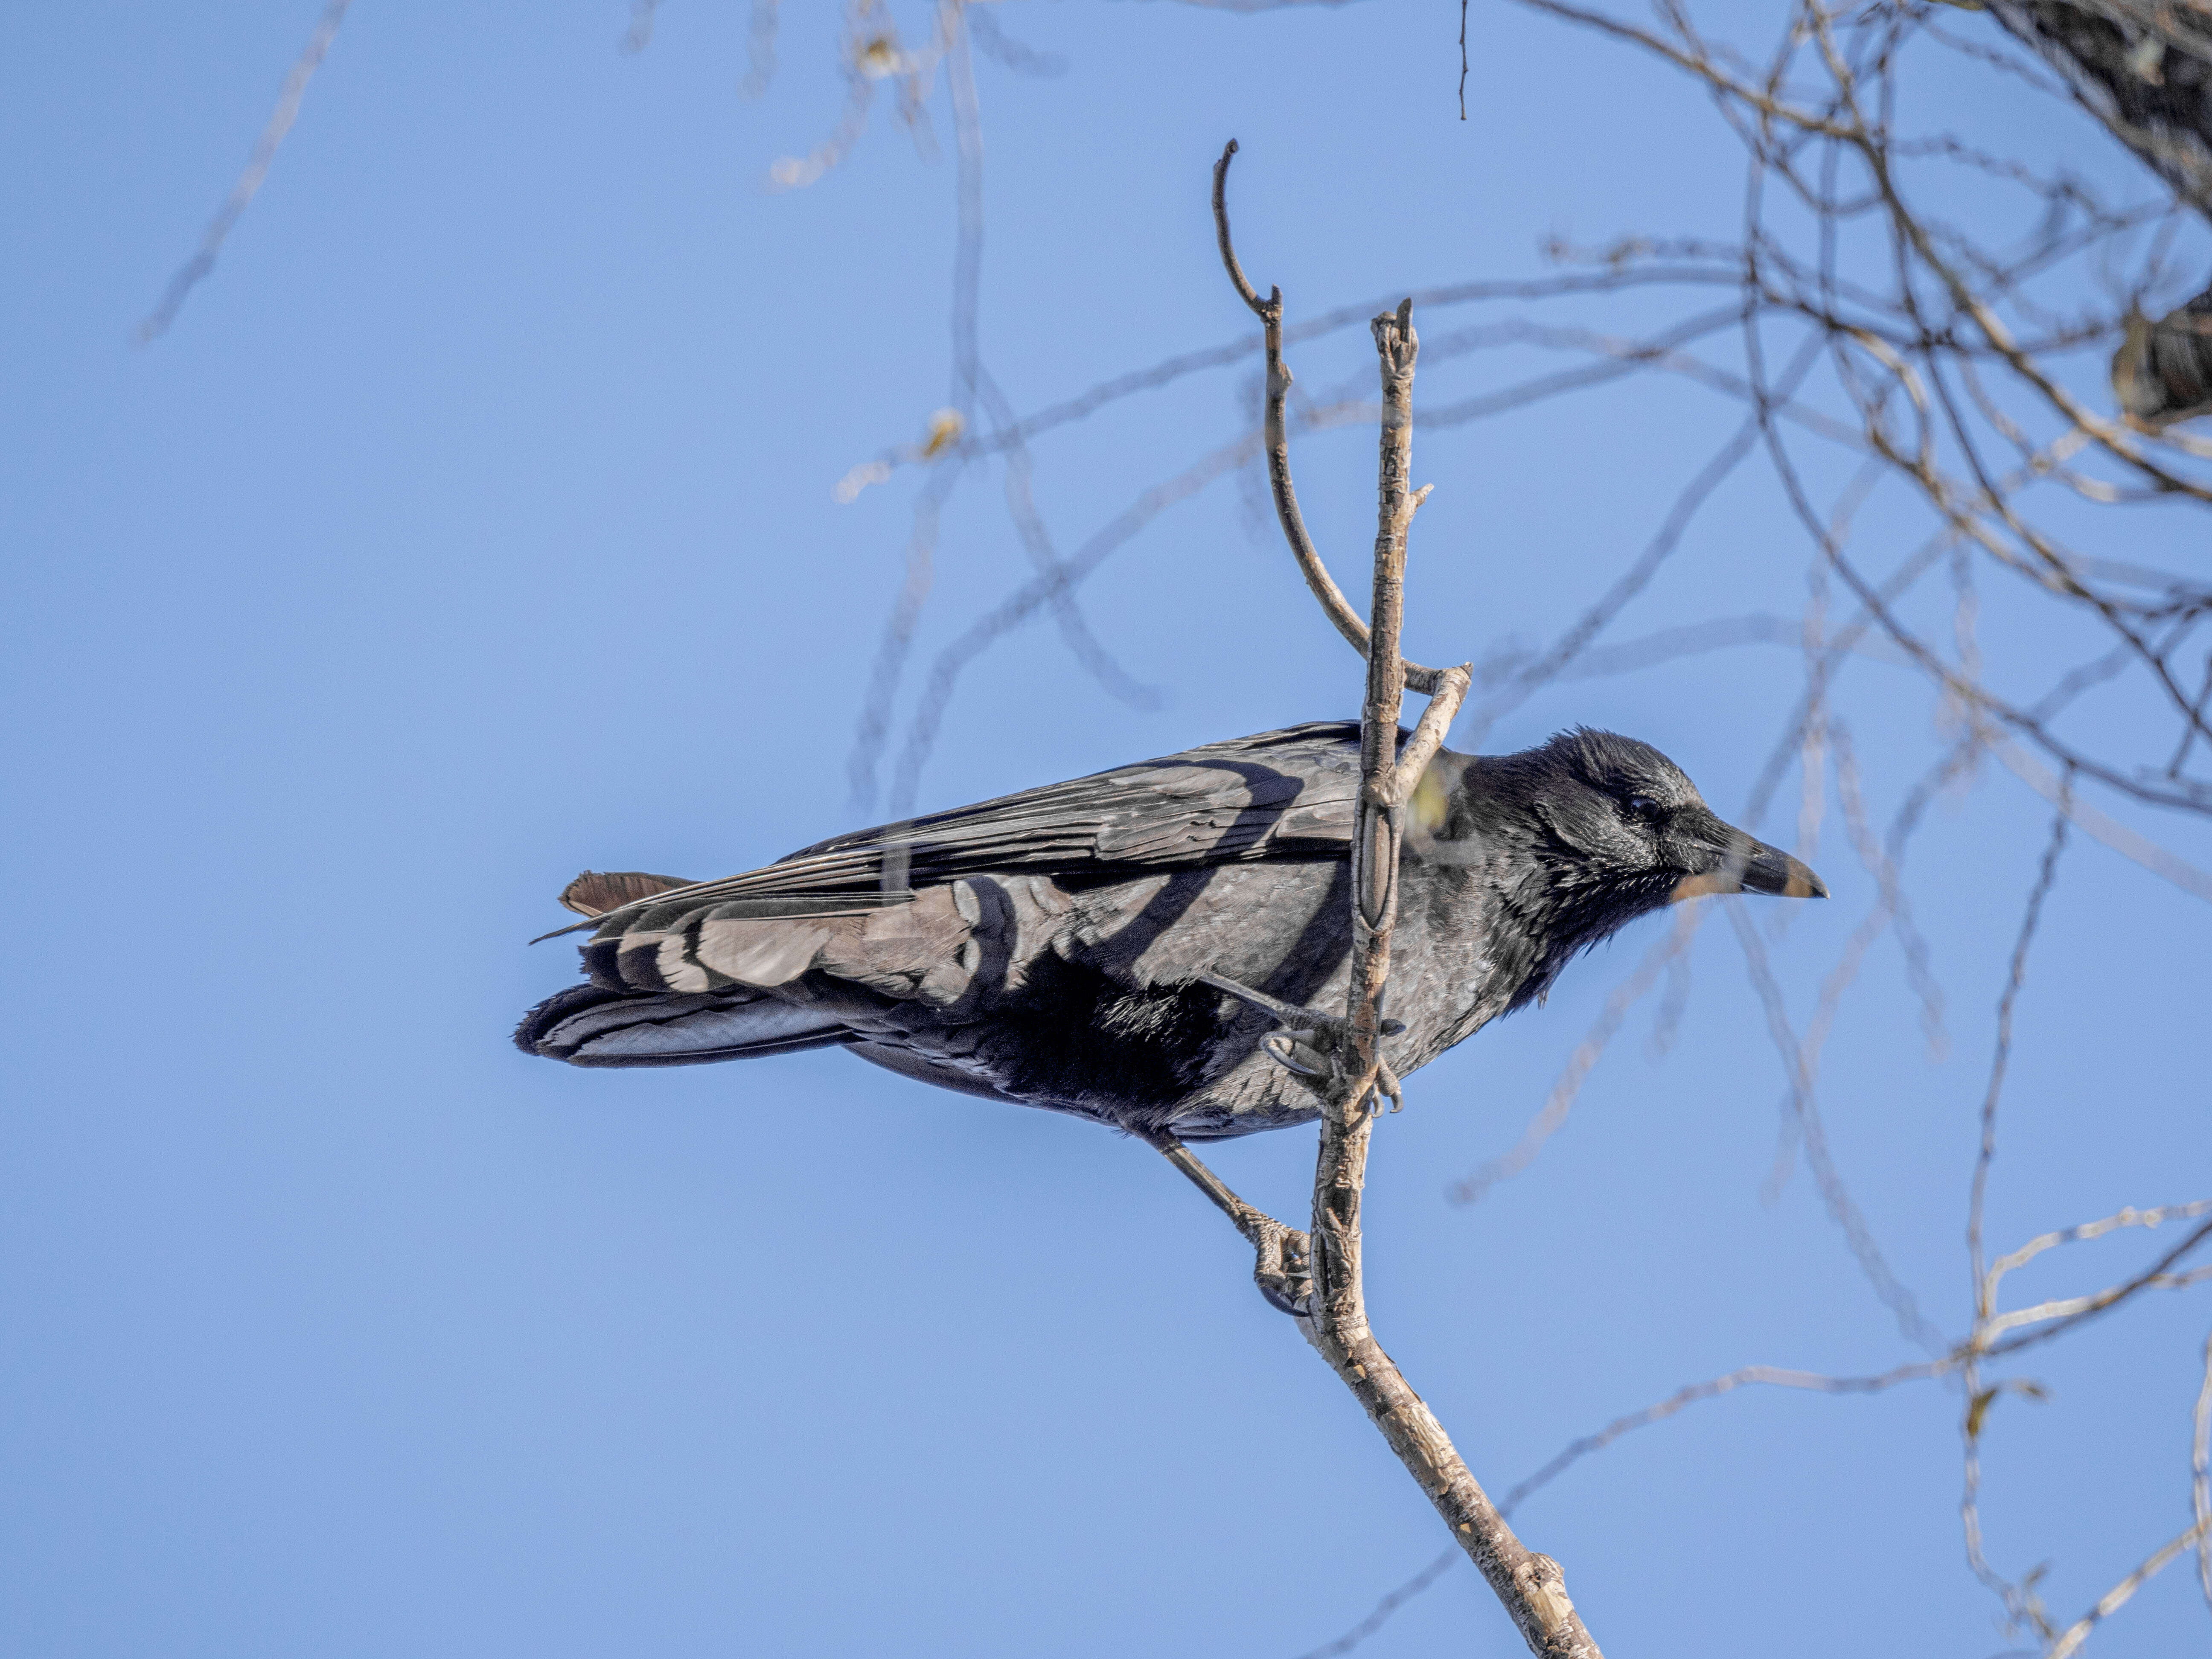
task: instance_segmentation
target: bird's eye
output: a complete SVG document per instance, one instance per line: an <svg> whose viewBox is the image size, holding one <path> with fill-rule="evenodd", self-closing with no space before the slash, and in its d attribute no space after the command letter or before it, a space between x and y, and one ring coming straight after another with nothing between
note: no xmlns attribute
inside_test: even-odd
<svg viewBox="0 0 2212 1659"><path fill-rule="evenodd" d="M1662 815L1662 809L1656 800L1648 796L1639 794L1629 797L1625 803L1626 811L1632 817L1644 823L1656 823Z"/></svg>

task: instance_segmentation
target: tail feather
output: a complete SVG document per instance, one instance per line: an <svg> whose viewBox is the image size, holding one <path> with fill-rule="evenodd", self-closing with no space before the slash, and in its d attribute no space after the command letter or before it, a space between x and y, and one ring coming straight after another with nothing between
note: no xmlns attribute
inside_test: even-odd
<svg viewBox="0 0 2212 1659"><path fill-rule="evenodd" d="M586 870L575 878L560 895L557 902L574 914L591 919L647 896L694 884L685 879L638 872L602 872Z"/></svg>
<svg viewBox="0 0 2212 1659"><path fill-rule="evenodd" d="M514 1041L524 1052L586 1066L635 1066L695 1064L784 1053L848 1042L854 1035L830 1015L796 1006L745 988L707 994L623 993L587 983L566 989L532 1009L517 1027Z"/></svg>
<svg viewBox="0 0 2212 1659"><path fill-rule="evenodd" d="M814 970L895 997L915 997L941 1006L957 1000L974 981L981 948L970 943L976 926L987 920L984 899L974 884L963 880L943 886L886 895L827 893L793 898L785 895L696 903L684 889L609 915L580 951L585 971L594 984L610 992L720 995L769 993ZM1032 883L990 883L993 892L1030 897Z"/></svg>

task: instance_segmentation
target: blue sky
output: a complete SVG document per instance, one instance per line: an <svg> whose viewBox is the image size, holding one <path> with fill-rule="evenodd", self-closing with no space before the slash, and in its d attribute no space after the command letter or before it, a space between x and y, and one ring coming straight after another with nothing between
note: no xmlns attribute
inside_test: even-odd
<svg viewBox="0 0 2212 1659"><path fill-rule="evenodd" d="M842 90L827 16L793 17L764 98L738 97L746 20L739 6L663 5L653 40L626 55L622 7L361 1L265 185L173 329L129 342L195 244L319 9L310 3L23 9L1 20L0 531L17 921L0 1158L0 1633L21 1655L1300 1654L1354 1623L1443 1546L1432 1514L1334 1380L1249 1290L1248 1259L1221 1221L1150 1152L1098 1129L927 1090L833 1054L654 1073L570 1072L522 1057L506 1033L528 1005L570 980L552 896L584 866L711 877L852 826L847 769L870 662L901 576L919 472L848 503L832 488L947 400L954 210L951 126L918 150L884 102L847 161L810 189L763 185L778 157L805 153L835 121ZM1462 125L1455 100L1457 16L1409 4L1240 15L1164 3L1001 8L1002 27L1066 60L1038 79L985 58L984 356L1014 408L1030 410L1116 374L1239 337L1248 322L1214 263L1208 169L1231 134L1247 269L1300 315L1475 276L1538 275L1540 240L1632 230L1732 234L1740 210L1735 142L1689 89L1619 51L1516 9L1480 9ZM1869 1373L1920 1356L1868 1288L1805 1174L1766 1192L1784 1080L1727 927L1705 928L1672 1051L1655 1059L1647 1000L1527 1172L1470 1208L1445 1187L1510 1146L1659 923L1573 969L1541 1010L1482 1034L1413 1079L1408 1111L1378 1131L1369 1205L1370 1295L1380 1334L1475 1471L1504 1491L1578 1437L1684 1385L1752 1363ZM1747 1388L1578 1463L1516 1516L1601 1639L1654 1655L1735 1650L1747 1629L1806 1656L2005 1648L1992 1601L1966 1573L1957 1516L1960 1404L1937 1384L1838 1399ZM1001 641L961 679L919 804L950 805L1243 732L1353 712L1357 661L1321 623L1243 485L1225 479L1163 515L1103 564L1081 596L1091 627L1152 706L1113 697L1046 623ZM2000 1247L2128 1205L2212 1192L2203 988L2212 981L2204 905L2091 842L2069 854L2021 1007L1990 1231ZM1932 1060L1894 945L1885 940L1831 1039L1824 1096L1832 1149L1899 1275L1946 1331L1968 1312L1961 1230L1994 1006L2048 815L2002 769L1945 803L1913 854L1914 898L1949 997L1948 1055ZM1728 401L1678 384L1552 403L1418 441L1409 649L1428 661L1556 634L1648 538L1739 418ZM2048 1387L2042 1404L2008 1397L1991 1413L1987 1525L2011 1571L2048 1559L2045 1594L2069 1619L2187 1522L2189 1414L2202 1374L2203 1293L2148 1297L2020 1371ZM1565 723L1613 726L1658 744L1726 813L1740 805L1797 690L1788 651L1747 647L1557 684L1485 741L1516 748ZM1250 364L1118 404L1039 440L1036 495L1063 551L1243 426ZM1808 551L1767 483L1731 480L1613 637L1804 604ZM962 481L945 512L917 670L1030 574L994 471ZM1792 917L1759 913L1800 1024L1875 888L1832 822L1811 852L1838 898ZM2093 129L1998 79L1960 71L1930 90L1990 143L2039 146L2124 187L2130 167ZM1923 690L1893 665L1853 668L1850 708L1879 819L1937 750ZM1363 433L1302 444L1306 509L1347 580L1371 534L1373 453ZM1464 1567L1409 1602L1363 1651L1519 1650ZM2167 1654L2202 1641L2206 1611L2186 1565L2148 1586L2093 1650ZM2127 1237L2046 1258L2026 1295L2070 1294L2120 1278L2177 1236ZM1309 1134L1224 1148L1218 1166L1290 1216L1303 1202ZM1992 672L2075 659L2037 605L1993 587ZM1492 353L1425 372L1417 398L1465 397L1545 361ZM1370 371L1361 330L1292 359L1315 392ZM2100 805L2205 866L2203 825ZM2129 556L2202 556L2185 532L2130 520ZM1644 301L1576 313L1624 332L1664 315ZM1879 504L1862 531L1880 567L1905 550Z"/></svg>

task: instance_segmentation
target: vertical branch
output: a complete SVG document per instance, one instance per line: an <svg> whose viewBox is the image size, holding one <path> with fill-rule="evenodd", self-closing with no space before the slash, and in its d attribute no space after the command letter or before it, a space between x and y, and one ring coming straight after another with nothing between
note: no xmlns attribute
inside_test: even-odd
<svg viewBox="0 0 2212 1659"><path fill-rule="evenodd" d="M1379 1029L1395 917L1401 804L1392 802L1404 675L1396 648L1401 628L1403 569L1407 544L1411 383L1419 343L1410 324L1411 300L1373 324L1382 367L1382 411L1376 538L1373 570L1372 635L1361 728L1362 776L1351 851L1353 937L1347 1049L1325 1102L1313 1204L1316 1321L1324 1354L1342 1373L1367 1333L1361 1273L1359 1216L1373 1115L1368 1105L1380 1079ZM1362 1399L1374 1414L1380 1401Z"/></svg>
<svg viewBox="0 0 2212 1659"><path fill-rule="evenodd" d="M1996 1283L1984 1271L1983 1231L1988 1180L1995 1156L1997 1111L2010 1057L2016 1001L2024 985L2028 957L2044 906L2056 878L2059 860L2064 850L2070 820L2074 777L2070 769L2063 776L2049 839L2027 901L1997 1008L1996 1043L1990 1077L1980 1113L1980 1141L1970 1188L1967 1238L1976 1299L1977 1326L1993 1317Z"/></svg>
<svg viewBox="0 0 2212 1659"><path fill-rule="evenodd" d="M2192 1505L2197 1534L2197 1549L2200 1587L2208 1605L2212 1609L2212 1336L2208 1336L2204 1347L2204 1379L2193 1412L2191 1454Z"/></svg>
<svg viewBox="0 0 2212 1659"><path fill-rule="evenodd" d="M1473 1475L1436 1418L1376 1341L1364 1309L1360 1211L1376 1104L1401 1086L1381 1050L1381 1037L1400 1028L1382 1018L1397 908L1404 811L1472 683L1468 665L1437 672L1406 662L1400 652L1408 526L1425 492L1409 489L1413 383L1418 351L1410 299L1372 323L1380 362L1382 406L1370 631L1351 611L1307 535L1291 481L1282 407L1291 377L1281 359L1281 290L1261 301L1235 254L1225 203L1226 171L1237 147L1231 141L1214 169L1213 204L1219 249L1228 277L1265 327L1267 367L1266 442L1273 493L1286 540L1325 612L1368 660L1361 732L1361 779L1352 849L1352 964L1346 1018L1318 1017L1332 1028L1308 1250L1310 1261L1310 1339L1361 1404L1449 1526L1454 1540L1483 1574L1534 1653L1548 1659L1601 1659L1567 1595L1559 1564L1523 1547ZM1193 1159L1178 1164L1255 1242L1267 1229ZM1401 754L1397 724L1407 686L1431 695L1430 703ZM1272 1006L1266 997L1224 984L1249 1000Z"/></svg>
<svg viewBox="0 0 2212 1659"><path fill-rule="evenodd" d="M1397 853L1402 829L1403 799L1395 798L1398 728L1407 676L1397 647L1402 628L1407 533L1413 509L1409 485L1412 386L1419 347L1407 298L1395 313L1375 318L1372 327L1381 366L1382 412L1377 493L1378 523L1373 557L1370 638L1361 732L1362 781L1352 848L1352 887L1356 900L1353 985L1350 1011L1358 1066L1373 1070L1381 1001L1387 980L1397 900ZM1348 1110L1360 1103L1364 1095L1346 1103Z"/></svg>
<svg viewBox="0 0 2212 1659"><path fill-rule="evenodd" d="M1988 1183L1996 1149L1997 1114L2011 1052L2016 1002L2024 985L2029 953L2067 842L2074 778L2070 768L2063 779L2051 833L2027 902L1996 1011L1996 1036L1990 1077L1980 1113L1980 1139L1970 1188L1966 1239L1974 1286L1974 1322L1963 1351L1962 1383L1966 1404L1961 1424L1963 1471L1960 1516L1968 1568L2002 1600L2014 1625L2033 1626L2047 1638L2052 1635L2031 1581L2015 1583L1987 1560L1979 1504L1982 1480L1979 1435L1984 1416L2002 1387L1984 1386L1980 1367L1994 1317L1998 1285L2006 1263L1991 1271L1985 1265L1984 1228Z"/></svg>
<svg viewBox="0 0 2212 1659"><path fill-rule="evenodd" d="M1397 1089L1379 1048L1397 904L1404 806L1468 685L1465 669L1449 670L1401 760L1396 732L1407 675L1399 651L1408 526L1420 497L1409 489L1412 386L1418 348L1409 301L1374 321L1383 403L1369 669L1362 724L1362 780L1352 848L1353 959L1347 1041L1326 1098L1316 1170L1311 1232L1314 1342L1380 1429L1508 1611L1533 1652L1550 1659L1598 1659L1599 1650L1575 1611L1556 1562L1525 1548L1498 1511L1435 1417L1374 1338L1364 1306L1360 1219L1376 1097Z"/></svg>

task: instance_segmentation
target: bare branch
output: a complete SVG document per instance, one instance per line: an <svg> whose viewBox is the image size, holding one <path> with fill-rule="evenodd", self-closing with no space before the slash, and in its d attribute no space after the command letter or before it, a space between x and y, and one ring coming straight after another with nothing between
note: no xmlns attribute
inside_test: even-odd
<svg viewBox="0 0 2212 1659"><path fill-rule="evenodd" d="M1748 973L1766 1015L1771 1036L1784 1063L1787 1082L1786 1103L1793 1114L1825 1206L1879 1298L1891 1310L1904 1334L1935 1354L1945 1352L1950 1345L1919 1310L1917 1300L1891 1268L1829 1153L1814 1088L1803 1049L1791 1030L1783 993L1770 968L1765 945L1737 903L1725 901L1729 922L1743 951Z"/></svg>
<svg viewBox="0 0 2212 1659"><path fill-rule="evenodd" d="M2197 1546L2200 1585L2209 1609L2212 1609L2212 1336L2209 1336L2204 1346L2204 1376L2192 1414L2192 1503L2197 1533Z"/></svg>
<svg viewBox="0 0 2212 1659"><path fill-rule="evenodd" d="M2122 1607L2146 1583L2184 1550L2203 1540L2212 1528L2203 1519L2164 1545L2101 1598L2089 1612L2059 1635L2046 1650L2045 1659L2066 1659L2079 1649L2095 1626Z"/></svg>
<svg viewBox="0 0 2212 1659"><path fill-rule="evenodd" d="M1339 1659L1378 1632L1400 1607L1430 1587L1451 1566L1465 1558L1457 1547L1448 1547L1407 1581L1385 1595L1360 1622L1332 1640L1300 1656L1298 1659Z"/></svg>
<svg viewBox="0 0 2212 1659"><path fill-rule="evenodd" d="M1501 1504L1501 1511L1509 1514L1528 1498L1583 1458L1601 1449L1626 1434L1672 1417L1691 1405L1724 1395L1741 1387L1757 1385L1838 1395L1863 1395L1881 1392L1899 1384L1940 1376L1954 1368L1953 1361L1944 1358L1906 1364L1880 1374L1844 1377L1765 1365L1750 1365L1684 1388L1653 1405L1617 1419L1593 1434L1575 1440L1510 1492Z"/></svg>
<svg viewBox="0 0 2212 1659"><path fill-rule="evenodd" d="M1283 410L1292 378L1282 356L1282 306L1280 288L1272 289L1268 299L1261 301L1244 273L1234 251L1225 198L1227 173L1238 144L1231 138L1214 168L1212 202L1218 242L1224 266L1239 295L1263 324L1267 369L1265 442L1271 485L1282 531L1313 592L1333 624L1364 657L1370 653L1370 630L1353 611L1328 572L1305 526L1291 476ZM1439 684L1438 671L1406 661L1401 665L1405 684L1419 691L1434 691Z"/></svg>
<svg viewBox="0 0 2212 1659"><path fill-rule="evenodd" d="M198 249L173 276L153 310L138 324L133 337L142 345L167 331L191 292L210 272L223 242L264 183L276 154L295 120L309 82L320 66L352 0L328 0L302 50L287 74L273 112L251 151L246 165L204 232Z"/></svg>
<svg viewBox="0 0 2212 1659"><path fill-rule="evenodd" d="M1367 1102L1388 1074L1379 1047L1382 1000L1389 970L1404 816L1395 738L1405 671L1398 649L1410 501L1411 390L1418 350L1409 300L1374 321L1383 396L1371 646L1362 726L1362 784L1352 844L1353 963L1348 1000L1349 1038L1324 1098L1312 1225L1315 1344L1362 1403L1512 1617L1533 1652L1559 1659L1596 1659L1598 1650L1569 1601L1557 1563L1527 1551L1496 1510L1434 1417L1372 1335L1364 1299L1360 1209L1373 1117ZM1442 689L1442 699L1455 701L1467 682L1462 670Z"/></svg>
<svg viewBox="0 0 2212 1659"><path fill-rule="evenodd" d="M1533 1163L1548 1140L1564 1126L1583 1084L1632 1008L1651 991L1666 966L1680 959L1708 913L1705 906L1687 902L1678 908L1666 933L1649 948L1638 966L1613 988L1596 1020L1570 1056L1543 1103L1512 1147L1446 1188L1447 1200L1462 1206L1479 1203L1497 1183L1517 1175Z"/></svg>
<svg viewBox="0 0 2212 1659"><path fill-rule="evenodd" d="M2070 773L2062 782L2062 795L2034 884L2030 891L1997 1009L1995 1052L1980 1115L1980 1142L1972 1179L1968 1211L1967 1236L1971 1269L1978 1291L1977 1327L1991 1317L1996 1285L2006 1268L1985 1274L1983 1265L1983 1223L1988 1179L1995 1155L1997 1109L2010 1055L2014 1008L2025 980L2027 959L2045 902L2056 880L2058 861L2064 850L2072 793Z"/></svg>
<svg viewBox="0 0 2212 1659"><path fill-rule="evenodd" d="M1942 1376L1953 1367L1948 1359L1906 1364L1881 1374L1844 1377L1765 1365L1751 1365L1685 1388L1651 1406L1617 1419L1593 1434L1577 1438L1508 1492L1499 1505L1499 1515L1509 1517L1523 1501L1577 1463L1633 1431L1667 1419L1692 1404L1724 1395L1745 1386L1769 1386L1837 1395L1875 1394L1902 1383ZM1335 1659L1374 1634L1401 1606L1431 1586L1461 1556L1458 1550L1448 1550L1382 1598L1360 1623L1300 1659Z"/></svg>
<svg viewBox="0 0 2212 1659"><path fill-rule="evenodd" d="M1994 1316L1983 1328L1986 1335L2067 1316L2100 1310L2118 1298L2123 1291L2108 1291L2085 1296L2054 1299L2027 1308ZM2129 1291L2142 1289L2185 1289L2212 1278L2212 1267L2202 1267L2182 1273L2149 1275L2125 1288Z"/></svg>
<svg viewBox="0 0 2212 1659"><path fill-rule="evenodd" d="M1361 723L1361 775L1351 848L1352 971L1345 1018L1311 1016L1242 987L1207 976L1208 981L1285 1019L1311 1020L1310 1038L1325 1046L1322 1125L1310 1232L1310 1340L1364 1407L1500 1599L1533 1651L1551 1659L1600 1659L1567 1595L1556 1562L1527 1550L1497 1511L1437 1421L1374 1338L1365 1310L1362 1270L1361 1203L1374 1116L1370 1103L1399 1092L1380 1044L1393 1025L1382 1016L1397 911L1401 849L1408 804L1470 684L1468 666L1439 672L1407 664L1399 651L1408 526L1425 491L1411 488L1412 387L1419 349L1409 299L1371 322L1381 370L1382 416L1370 632L1360 627L1310 544L1290 484L1283 409L1289 378L1280 356L1282 307L1279 289L1261 302L1236 258L1225 208L1225 173L1237 148L1232 141L1215 168L1213 200L1220 253L1232 284L1263 321L1268 376L1265 441L1281 527L1324 611L1365 655L1368 669ZM1243 1230L1265 1239L1264 1222L1192 1159L1183 1169ZM1418 675L1433 698L1401 757L1397 738L1403 691Z"/></svg>
<svg viewBox="0 0 2212 1659"><path fill-rule="evenodd" d="M2088 1297L2039 1330L2024 1333L1982 1347L1979 1352L1992 1358L2015 1352L2063 1334L2124 1303L2145 1288L2165 1288L2179 1278L2169 1270L2212 1234L2212 1220L2201 1225L2151 1267L2135 1278Z"/></svg>
<svg viewBox="0 0 2212 1659"><path fill-rule="evenodd" d="M2212 1212L2212 1199L2140 1210L2130 1206L2107 1217L2040 1235L1998 1259L1989 1270L1992 1304L1996 1281L2045 1251L2070 1243L2094 1241L2118 1230L2136 1227L2154 1228L2171 1219L2190 1219Z"/></svg>

